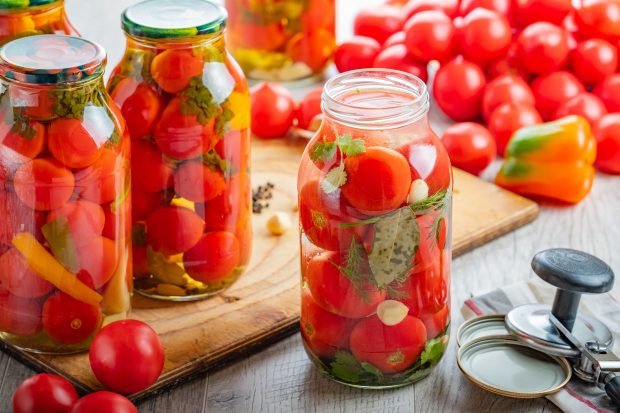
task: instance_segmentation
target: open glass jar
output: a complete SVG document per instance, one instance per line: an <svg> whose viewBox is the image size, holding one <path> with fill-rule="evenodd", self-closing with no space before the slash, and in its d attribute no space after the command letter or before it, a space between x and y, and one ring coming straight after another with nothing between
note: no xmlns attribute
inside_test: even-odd
<svg viewBox="0 0 620 413"><path fill-rule="evenodd" d="M65 353L87 350L93 336L107 321L126 317L130 304L130 226L129 137L125 135L125 124L116 106L109 101L102 78L107 58L101 46L79 38L54 35L24 37L6 44L0 51L0 248L0 338L23 349L42 352Z"/></svg>
<svg viewBox="0 0 620 413"><path fill-rule="evenodd" d="M328 63L335 49L335 0L226 0L225 4L230 15L229 21L228 40L234 55L247 75L253 79L280 81L293 81L321 74Z"/></svg>
<svg viewBox="0 0 620 413"><path fill-rule="evenodd" d="M424 83L414 76L398 71L372 69L344 73L326 82L322 99L324 119L319 130L309 143L302 158L298 178L301 248L302 294L301 329L305 347L311 359L334 380L353 386L373 388L394 387L411 383L427 376L442 356L448 343L450 266L451 258L451 169L448 156L428 122L428 95Z"/></svg>
<svg viewBox="0 0 620 413"><path fill-rule="evenodd" d="M76 30L69 21L65 12L64 0L16 0L14 1L0 1L0 45L17 38L31 35L46 34L61 34L78 36L78 34Z"/></svg>
<svg viewBox="0 0 620 413"><path fill-rule="evenodd" d="M195 300L215 294L232 284L242 273L249 260L251 248L251 191L249 175L250 134L249 129L250 102L247 83L241 70L226 50L223 33L226 20L226 10L206 0L148 0L130 7L123 13L122 22L127 38L127 47L123 59L113 72L108 87L112 97L119 106L126 120L132 143L133 247L133 267L136 291L151 297L169 300Z"/></svg>

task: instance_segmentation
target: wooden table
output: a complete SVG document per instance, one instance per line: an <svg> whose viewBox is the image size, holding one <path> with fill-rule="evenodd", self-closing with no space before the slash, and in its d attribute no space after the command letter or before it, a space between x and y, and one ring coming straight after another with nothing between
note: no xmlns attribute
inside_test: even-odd
<svg viewBox="0 0 620 413"><path fill-rule="evenodd" d="M478 388L460 374L456 365L454 337L442 363L430 377L416 385L388 391L368 391L349 388L327 380L311 365L302 348L300 338L297 334L265 350L145 402L139 406L140 412L234 412L426 412L454 411L465 412L491 411L500 412L537 412L558 411L555 406L543 399L518 400L499 397ZM480 292L527 279L533 275L528 263L535 252L550 247L569 247L592 252L604 260L620 275L620 178L598 174L592 194L582 203L574 207L544 206L538 219L533 223L456 259L453 264L452 302L454 327L463 322L458 309L473 292ZM84 36L99 42L108 50L112 65L120 59L124 42L119 27L119 11L136 0L108 0L104 1L66 0L70 18ZM11 412L11 396L19 383L34 372L0 351L0 412ZM339 1L339 37L348 36L354 10L366 4L381 3L381 0ZM439 133L448 122L435 111L432 116L435 127ZM620 281L613 293L620 298Z"/></svg>

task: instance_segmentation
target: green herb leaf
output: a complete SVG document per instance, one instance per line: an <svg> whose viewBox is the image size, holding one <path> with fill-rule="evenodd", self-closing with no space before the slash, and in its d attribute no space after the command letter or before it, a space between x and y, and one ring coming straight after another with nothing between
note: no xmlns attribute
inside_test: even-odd
<svg viewBox="0 0 620 413"><path fill-rule="evenodd" d="M42 226L41 230L53 254L64 267L71 272L75 273L79 270L79 266L77 254L75 246L68 223L67 218L63 216L61 216L56 219Z"/></svg>
<svg viewBox="0 0 620 413"><path fill-rule="evenodd" d="M218 117L216 122L215 131L218 136L222 135L226 132L229 122L233 119L235 115L233 111L226 107L224 107L222 113Z"/></svg>
<svg viewBox="0 0 620 413"><path fill-rule="evenodd" d="M383 377L383 373L376 367L370 363L366 362L362 362L361 365L362 369L367 372L375 376L379 377Z"/></svg>
<svg viewBox="0 0 620 413"><path fill-rule="evenodd" d="M349 279L363 302L369 303L367 292L369 287L374 280L368 264L368 257L362 245L353 238L345 256L345 265L344 267L331 260L328 261L340 270L345 277Z"/></svg>
<svg viewBox="0 0 620 413"><path fill-rule="evenodd" d="M344 185L347 181L347 175L344 163L340 163L340 165L330 170L326 175L321 182L321 187L324 192L328 194L335 192L339 188Z"/></svg>
<svg viewBox="0 0 620 413"><path fill-rule="evenodd" d="M443 355L446 347L440 336L427 342L423 351L420 357L419 361L421 365L429 364L431 366L437 364Z"/></svg>
<svg viewBox="0 0 620 413"><path fill-rule="evenodd" d="M36 136L36 129L32 125L30 121L21 108L16 108L13 112L13 125L11 129L14 133L27 140L30 141Z"/></svg>
<svg viewBox="0 0 620 413"><path fill-rule="evenodd" d="M83 119L84 109L87 105L99 106L98 107L104 106L105 98L103 93L104 87L102 80L91 85L88 85L81 88L64 91L58 91L52 92L54 104L53 109L55 116L68 118Z"/></svg>
<svg viewBox="0 0 620 413"><path fill-rule="evenodd" d="M319 142L311 149L310 156L313 161L318 161L327 162L335 158L337 148L335 142Z"/></svg>
<svg viewBox="0 0 620 413"><path fill-rule="evenodd" d="M352 139L351 135L337 136L336 144L340 149L346 156L356 156L366 151L365 144L364 140L360 139Z"/></svg>
<svg viewBox="0 0 620 413"><path fill-rule="evenodd" d="M449 198L447 195L447 190L441 190L429 196L424 199L417 202L408 206L414 213L419 215L432 210L438 210L443 208Z"/></svg>
<svg viewBox="0 0 620 413"><path fill-rule="evenodd" d="M208 88L204 85L200 76L198 76L191 79L189 85L182 94L187 98L182 101L180 106L180 110L183 115L188 116L194 115L200 124L205 125L209 123L215 116L219 115L222 109L220 107L214 100L212 95Z"/></svg>
<svg viewBox="0 0 620 413"><path fill-rule="evenodd" d="M385 288L388 284L405 276L410 271L413 258L420 241L420 229L414 215L409 207L403 207L389 214L382 216L375 225L375 233L372 251L369 256L369 265L374 277L376 284L379 288Z"/></svg>
<svg viewBox="0 0 620 413"><path fill-rule="evenodd" d="M235 172L228 161L221 158L215 150L212 150L202 155L203 163L207 166L213 171L219 171L223 173L225 177L229 177L233 172Z"/></svg>
<svg viewBox="0 0 620 413"><path fill-rule="evenodd" d="M123 57L120 69L120 74L126 76L130 76L148 81L152 79L151 70L150 70L152 61L155 57L154 53L146 50L128 48ZM113 82L117 79L120 81L123 76L115 76ZM114 84L110 84L110 90L113 90Z"/></svg>

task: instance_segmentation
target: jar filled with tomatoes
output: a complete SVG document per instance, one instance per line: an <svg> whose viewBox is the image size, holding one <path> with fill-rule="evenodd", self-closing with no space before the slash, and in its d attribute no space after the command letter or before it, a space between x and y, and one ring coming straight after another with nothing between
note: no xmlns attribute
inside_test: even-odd
<svg viewBox="0 0 620 413"><path fill-rule="evenodd" d="M4 44L16 38L32 35L45 34L61 34L78 36L78 34L76 30L69 21L65 12L64 0L15 0L11 1L0 1L0 45Z"/></svg>
<svg viewBox="0 0 620 413"><path fill-rule="evenodd" d="M112 73L108 88L126 120L132 143L133 267L136 291L154 298L179 301L200 299L215 294L232 284L241 274L249 261L251 246L251 191L249 175L249 134L250 100L247 83L240 68L226 50L223 32L227 18L225 9L206 0L148 0L127 8L121 18L127 41L125 56Z"/></svg>
<svg viewBox="0 0 620 413"><path fill-rule="evenodd" d="M414 382L428 375L443 355L448 341L450 303L449 298L451 252L451 169L449 159L438 138L430 128L428 118L429 99L424 83L413 75L393 70L372 69L347 72L327 81L322 98L324 121L308 145L302 158L298 178L301 249L302 294L301 330L306 351L314 362L334 380L353 386L372 388L394 387Z"/></svg>
<svg viewBox="0 0 620 413"><path fill-rule="evenodd" d="M131 285L130 266L130 226L129 137L125 133L125 124L117 107L109 100L103 80L106 56L102 48L96 44L79 38L54 35L26 37L7 43L0 52L0 242L0 337L12 345L37 352L66 353L86 350L94 334L110 319L124 318L129 310Z"/></svg>
<svg viewBox="0 0 620 413"><path fill-rule="evenodd" d="M225 4L230 16L229 21L228 40L234 55L247 75L253 79L277 81L293 81L321 74L328 63L335 49L335 0L226 0Z"/></svg>

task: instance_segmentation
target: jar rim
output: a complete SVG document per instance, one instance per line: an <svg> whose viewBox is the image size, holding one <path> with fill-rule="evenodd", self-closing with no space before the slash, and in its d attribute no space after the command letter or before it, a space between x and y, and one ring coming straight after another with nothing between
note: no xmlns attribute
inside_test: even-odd
<svg viewBox="0 0 620 413"><path fill-rule="evenodd" d="M145 0L125 9L122 14L121 25L125 33L132 36L153 39L169 39L184 38L220 32L225 28L228 16L226 9L220 5L208 0Z"/></svg>
<svg viewBox="0 0 620 413"><path fill-rule="evenodd" d="M43 85L74 84L86 82L102 75L104 70L107 59L105 51L99 44L79 37L57 35L51 34L25 37L14 40L4 45L0 50L0 76L4 79L28 84Z"/></svg>
<svg viewBox="0 0 620 413"><path fill-rule="evenodd" d="M35 10L44 6L50 6L58 4L64 3L64 0L0 0L0 12L5 11L15 12Z"/></svg>
<svg viewBox="0 0 620 413"><path fill-rule="evenodd" d="M322 108L325 115L339 122L352 127L370 129L398 128L417 121L425 117L429 109L429 97L426 85L420 78L406 72L389 69L361 69L345 72L329 79L324 86L322 97ZM384 105L369 106L346 102L338 98L353 93L371 92L388 92L397 93L407 98L405 102L391 103L386 99Z"/></svg>

